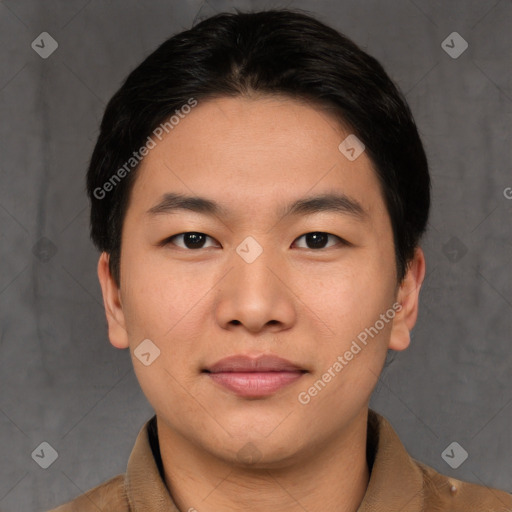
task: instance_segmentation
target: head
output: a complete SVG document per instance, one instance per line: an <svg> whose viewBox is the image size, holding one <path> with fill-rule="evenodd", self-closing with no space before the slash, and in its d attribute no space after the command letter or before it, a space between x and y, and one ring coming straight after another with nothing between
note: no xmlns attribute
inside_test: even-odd
<svg viewBox="0 0 512 512"><path fill-rule="evenodd" d="M112 345L130 349L137 377L160 422L171 431L216 456L236 460L237 451L251 441L263 453L262 463L276 463L307 452L364 412L388 351L406 349L417 315L419 291L426 267L419 243L427 225L430 200L430 181L425 153L407 102L379 63L347 38L313 18L295 10L216 15L165 41L130 74L107 105L86 179L91 205L91 237L101 252L98 268ZM300 379L265 397L241 397L211 381L206 370L219 359L235 354L274 354L291 361L303 371ZM150 365L141 364L136 350L144 339L152 342L143 349L152 353Z"/></svg>

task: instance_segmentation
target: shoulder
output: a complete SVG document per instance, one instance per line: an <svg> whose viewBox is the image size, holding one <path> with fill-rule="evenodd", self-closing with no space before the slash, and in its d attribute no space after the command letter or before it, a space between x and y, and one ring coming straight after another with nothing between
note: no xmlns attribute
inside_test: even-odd
<svg viewBox="0 0 512 512"><path fill-rule="evenodd" d="M512 494L494 488L462 481L439 473L432 468L420 462L413 459L422 472L424 481L423 489L425 504L425 509L433 512L438 511L466 512L470 510L477 512L512 512Z"/></svg>
<svg viewBox="0 0 512 512"><path fill-rule="evenodd" d="M365 503L366 508L362 508L361 512L380 510L407 510L413 512L512 512L512 494L494 488L462 481L442 474L410 456L391 424L386 418L370 409L368 419L368 434L367 453L374 462ZM387 504L390 506L379 509L376 504Z"/></svg>
<svg viewBox="0 0 512 512"><path fill-rule="evenodd" d="M110 510L118 512L129 512L130 508L125 489L125 478L124 474L120 474L91 489L74 499L48 512L98 512L98 510Z"/></svg>

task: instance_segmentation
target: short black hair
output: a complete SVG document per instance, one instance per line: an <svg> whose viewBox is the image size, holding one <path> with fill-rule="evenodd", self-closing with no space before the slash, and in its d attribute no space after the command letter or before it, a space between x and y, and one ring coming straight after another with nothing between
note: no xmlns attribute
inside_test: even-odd
<svg viewBox="0 0 512 512"><path fill-rule="evenodd" d="M361 140L376 172L393 230L398 282L402 281L427 224L430 205L430 179L426 155L413 117L405 98L377 60L365 52L347 37L299 9L272 9L261 11L217 14L169 38L132 71L107 105L87 173L87 192L91 202L90 233L96 247L110 255L110 270L116 283L120 284L120 263L122 227L139 160L134 158L136 151L144 145L157 127L169 119L192 101L257 94L283 95L329 109L339 121Z"/></svg>

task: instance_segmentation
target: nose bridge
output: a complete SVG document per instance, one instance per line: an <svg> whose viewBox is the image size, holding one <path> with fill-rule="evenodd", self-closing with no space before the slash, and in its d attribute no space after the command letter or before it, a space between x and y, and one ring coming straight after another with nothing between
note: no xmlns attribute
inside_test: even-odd
<svg viewBox="0 0 512 512"><path fill-rule="evenodd" d="M248 235L236 248L236 257L234 262L235 268L235 279L241 286L246 286L259 293L266 289L269 290L271 286L272 274L268 267L271 266L272 254L273 251L268 242L268 237L264 242L260 243L254 236ZM261 235L260 241L264 238Z"/></svg>
<svg viewBox="0 0 512 512"><path fill-rule="evenodd" d="M223 285L218 311L218 320L224 327L234 322L242 324L248 329L255 332L261 329L267 324L273 324L277 322L282 325L290 325L294 316L294 308L286 289L281 280L276 277L272 269L280 266L273 248L264 246L269 238L261 236L262 244L254 236L248 236L236 247L230 262L231 270L226 277L228 281Z"/></svg>

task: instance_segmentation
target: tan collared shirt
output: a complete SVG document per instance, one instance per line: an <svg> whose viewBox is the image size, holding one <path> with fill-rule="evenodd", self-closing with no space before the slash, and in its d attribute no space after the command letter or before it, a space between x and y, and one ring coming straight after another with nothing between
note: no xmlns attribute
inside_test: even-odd
<svg viewBox="0 0 512 512"><path fill-rule="evenodd" d="M505 492L479 485L464 482L439 474L433 469L411 458L408 454L391 425L385 418L369 409L368 428L367 457L371 471L369 485L357 512L512 512L512 495ZM116 476L69 502L49 512L182 512L176 506L165 484L156 431L156 416L152 417L140 430L130 456L125 474Z"/></svg>

